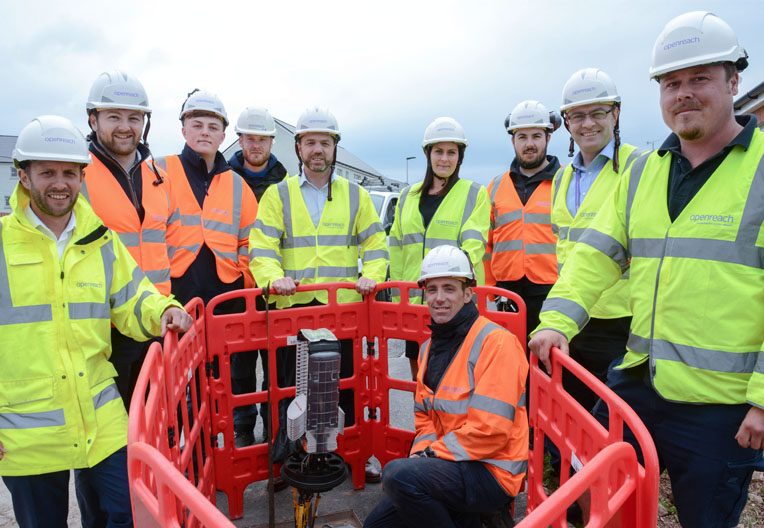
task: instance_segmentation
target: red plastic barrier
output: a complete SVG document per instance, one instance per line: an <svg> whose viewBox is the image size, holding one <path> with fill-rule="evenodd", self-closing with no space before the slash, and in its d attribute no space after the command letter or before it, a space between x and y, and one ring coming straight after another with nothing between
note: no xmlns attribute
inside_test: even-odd
<svg viewBox="0 0 764 528"><path fill-rule="evenodd" d="M594 508L623 494L628 494L621 506L622 526L639 528L654 527L657 523L659 464L656 450L650 434L634 411L619 397L573 359L554 348L551 355L552 377L540 369L537 356L531 354L531 386L529 423L533 430L533 449L530 456L528 471L528 506L529 518L536 518L531 513L548 499L543 487L544 436L548 437L559 449L562 461L561 486L552 496L561 490L567 495L568 470L574 460L586 467L609 446L623 441L623 429L625 423L637 439L643 455L644 465L637 464L636 473L630 473L629 478L636 478L636 487L631 491L623 485L622 475L609 471L607 487L598 484L602 477L589 471L584 474L594 476L590 480L593 512L602 513ZM568 370L581 380L607 404L609 409L609 425L607 430L585 409L578 404L562 387L562 369ZM563 528L567 526L563 515L554 525ZM577 486L586 479L576 478ZM586 526L602 526L607 519L601 524L589 524ZM549 526L543 523L526 526Z"/></svg>

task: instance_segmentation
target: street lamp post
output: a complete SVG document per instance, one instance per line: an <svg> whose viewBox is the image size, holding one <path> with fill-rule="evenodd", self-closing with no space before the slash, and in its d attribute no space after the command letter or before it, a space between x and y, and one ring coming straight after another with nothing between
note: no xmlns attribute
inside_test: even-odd
<svg viewBox="0 0 764 528"><path fill-rule="evenodd" d="M416 159L415 155L410 157L406 157L406 182L407 186L409 183L409 179L408 162L411 160Z"/></svg>

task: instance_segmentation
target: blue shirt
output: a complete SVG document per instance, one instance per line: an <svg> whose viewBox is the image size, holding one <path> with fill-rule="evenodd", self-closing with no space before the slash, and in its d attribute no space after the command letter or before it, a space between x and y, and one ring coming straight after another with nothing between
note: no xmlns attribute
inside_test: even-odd
<svg viewBox="0 0 764 528"><path fill-rule="evenodd" d="M566 197L566 204L571 215L575 216L581 204L591 188L596 178L608 161L613 159L614 151L615 139L611 138L610 142L605 146L589 165L588 167L584 167L583 160L580 150L576 155L572 162L573 176L567 190Z"/></svg>
<svg viewBox="0 0 764 528"><path fill-rule="evenodd" d="M317 228L328 196L329 185L327 183L320 189L308 180L303 169L299 177L299 183L303 198L315 227ZM331 182L331 177L329 181Z"/></svg>

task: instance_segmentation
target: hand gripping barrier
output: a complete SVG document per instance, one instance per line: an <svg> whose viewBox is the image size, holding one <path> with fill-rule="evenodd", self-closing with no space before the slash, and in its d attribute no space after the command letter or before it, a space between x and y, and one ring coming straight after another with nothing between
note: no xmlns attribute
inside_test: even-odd
<svg viewBox="0 0 764 528"><path fill-rule="evenodd" d="M569 356L553 347L551 356L552 366L551 377L540 369L536 355L531 355L531 385L529 422L533 430L533 445L528 466L528 517L517 526L525 528L547 526L566 528L565 511L587 488L590 493L592 515L587 527L604 526L615 514L620 514L621 526L640 528L656 527L657 521L659 465L656 449L649 433L635 412L611 390ZM568 370L582 381L607 404L609 411L609 424L607 430L587 411L576 402L562 387L562 368ZM548 437L559 449L562 461L561 487L548 498L543 487L544 449L544 436ZM633 447L623 441L624 425L628 426L639 444L644 461L642 465L637 462ZM570 478L566 469L583 463L583 469ZM536 509L542 513L537 518Z"/></svg>

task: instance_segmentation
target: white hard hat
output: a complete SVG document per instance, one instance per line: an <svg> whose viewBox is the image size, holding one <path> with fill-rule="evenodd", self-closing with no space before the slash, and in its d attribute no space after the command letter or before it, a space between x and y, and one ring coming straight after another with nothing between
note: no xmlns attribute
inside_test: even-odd
<svg viewBox="0 0 764 528"><path fill-rule="evenodd" d="M21 163L27 161L55 161L70 162L87 165L92 162L87 143L81 132L67 118L51 115L44 115L36 118L26 125L19 134L12 155L15 167L20 168Z"/></svg>
<svg viewBox="0 0 764 528"><path fill-rule="evenodd" d="M326 133L332 135L339 143L341 136L337 120L332 113L325 109L316 107L305 110L298 118L295 133L295 140L298 140L301 135L309 133Z"/></svg>
<svg viewBox="0 0 764 528"><path fill-rule="evenodd" d="M246 134L275 137L276 133L275 122L268 110L262 107L251 106L244 109L241 113L237 121L235 132L239 134Z"/></svg>
<svg viewBox="0 0 764 528"><path fill-rule="evenodd" d="M552 116L545 106L539 102L534 100L527 100L518 104L512 111L505 122L506 132L511 132L517 129L528 128L545 128L553 131L555 126L551 118Z"/></svg>
<svg viewBox="0 0 764 528"><path fill-rule="evenodd" d="M194 111L200 111L212 113L222 119L226 127L229 123L224 106L221 100L213 93L201 90L195 89L188 96L183 105L180 115L181 122L185 115Z"/></svg>
<svg viewBox="0 0 764 528"><path fill-rule="evenodd" d="M566 83L563 90L562 104L559 111L564 112L571 108L596 103L620 103L621 99L617 91L615 84L608 74L601 70L596 68L585 68L574 73Z"/></svg>
<svg viewBox="0 0 764 528"><path fill-rule="evenodd" d="M86 106L86 110L111 109L121 109L134 110L146 113L151 113L146 92L140 81L131 75L119 70L101 73L91 87Z"/></svg>
<svg viewBox="0 0 764 528"><path fill-rule="evenodd" d="M426 129L423 138L422 147L424 150L427 146L442 142L451 142L463 145L467 148L468 144L463 127L454 119L449 117L439 117L432 122Z"/></svg>
<svg viewBox="0 0 764 528"><path fill-rule="evenodd" d="M696 11L683 14L669 21L659 36L654 46L649 75L653 80L669 72L700 65L732 61L740 72L747 67L747 53L739 44L737 37L730 26L718 16L706 11Z"/></svg>
<svg viewBox="0 0 764 528"><path fill-rule="evenodd" d="M422 262L418 281L418 285L422 287L427 279L442 277L465 278L470 286L475 284L475 277L473 269L468 257L464 251L454 246L446 245L442 245L434 248L425 256Z"/></svg>

